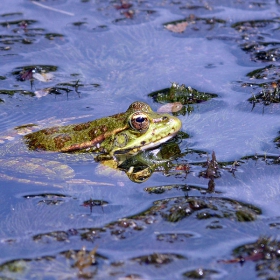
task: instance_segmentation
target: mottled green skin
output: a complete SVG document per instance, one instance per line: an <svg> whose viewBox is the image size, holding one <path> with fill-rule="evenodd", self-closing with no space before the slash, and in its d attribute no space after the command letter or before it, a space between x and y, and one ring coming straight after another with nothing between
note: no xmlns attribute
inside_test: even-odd
<svg viewBox="0 0 280 280"><path fill-rule="evenodd" d="M116 154L135 154L142 150L154 147L166 141L175 135L181 127L181 123L179 119L168 114L160 114L153 112L148 104L141 102L133 102L125 113L121 113L89 122L59 127L47 128L24 136L25 142L30 150L37 150L63 152L88 152L88 151L106 154L113 158ZM146 120L149 124L146 130L139 130L132 127L130 120L139 116L146 116Z"/></svg>

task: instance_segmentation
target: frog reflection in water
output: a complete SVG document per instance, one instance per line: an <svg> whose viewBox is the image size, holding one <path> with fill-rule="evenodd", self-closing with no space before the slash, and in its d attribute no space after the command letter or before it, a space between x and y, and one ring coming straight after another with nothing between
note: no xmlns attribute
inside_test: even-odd
<svg viewBox="0 0 280 280"><path fill-rule="evenodd" d="M175 136L181 127L181 120L168 114L160 114L153 112L149 105L143 102L134 102L129 107L126 112L84 123L43 129L24 136L24 141L30 151L43 152L41 151L51 152L79 154L92 153L97 154L95 160L105 162L113 162L113 167L116 167L128 158L141 152L142 151L156 147ZM135 182L140 182L145 180L149 177L151 172L148 168L135 175L132 168L127 173L128 177Z"/></svg>

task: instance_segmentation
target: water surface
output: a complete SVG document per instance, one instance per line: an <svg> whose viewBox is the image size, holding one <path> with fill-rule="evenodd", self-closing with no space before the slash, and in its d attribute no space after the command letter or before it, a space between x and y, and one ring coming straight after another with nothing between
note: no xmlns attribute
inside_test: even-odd
<svg viewBox="0 0 280 280"><path fill-rule="evenodd" d="M127 177L99 172L100 165L93 161L80 165L71 163L78 179L88 179L83 183L62 184L61 188L9 181L0 181L1 194L0 249L0 276L15 279L72 279L89 276L98 279L176 279L193 278L196 272L206 279L279 279L279 274L270 262L277 266L279 254L268 256L258 251L258 257L249 257L244 253L245 262L242 266L233 251L238 247L253 243L264 236L279 240L279 148L273 140L279 135L279 101L250 103L249 98L262 92L279 86L279 4L275 1L238 1L231 3L221 0L176 2L172 1L130 2L131 7L117 1L73 1L69 0L43 1L3 0L1 4L0 25L0 97L1 135L22 124L43 122L45 126L74 123L90 120L125 111L132 102L138 100L146 102L156 111L161 105L149 98L149 93L170 87L173 82L190 86L200 91L218 94L216 98L194 105L193 113L179 116L183 124L182 130L191 136L178 144L185 155L177 162L190 165L190 172L167 176L159 171L143 184L132 183ZM214 191L209 191L209 178L200 176L213 150L220 165ZM37 67L53 74L50 81L19 79L19 72ZM78 253L84 246L88 253L96 247L94 263L82 269ZM44 95L44 88L57 87L58 91ZM183 22L185 29L175 32L174 26ZM247 74L260 69L263 76L259 77ZM85 201L92 200L92 210Z"/></svg>

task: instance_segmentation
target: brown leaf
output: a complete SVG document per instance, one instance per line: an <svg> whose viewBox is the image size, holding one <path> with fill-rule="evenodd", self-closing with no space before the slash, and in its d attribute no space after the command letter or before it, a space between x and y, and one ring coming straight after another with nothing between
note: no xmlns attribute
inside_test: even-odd
<svg viewBox="0 0 280 280"><path fill-rule="evenodd" d="M177 33L181 33L184 32L188 25L188 22L187 21L183 21L175 24L169 24L165 25L165 28L170 31Z"/></svg>
<svg viewBox="0 0 280 280"><path fill-rule="evenodd" d="M157 111L158 112L162 113L177 112L181 110L183 106L180 102L176 102L172 103L168 103L160 107Z"/></svg>

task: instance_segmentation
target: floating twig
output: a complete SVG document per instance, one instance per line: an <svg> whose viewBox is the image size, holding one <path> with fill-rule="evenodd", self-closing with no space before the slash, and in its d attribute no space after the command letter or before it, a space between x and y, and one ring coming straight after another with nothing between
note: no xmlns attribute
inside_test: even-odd
<svg viewBox="0 0 280 280"><path fill-rule="evenodd" d="M43 8L51 10L57 12L71 16L74 16L74 13L72 13L58 9L53 8L42 4L34 1L31 1L32 3Z"/></svg>

